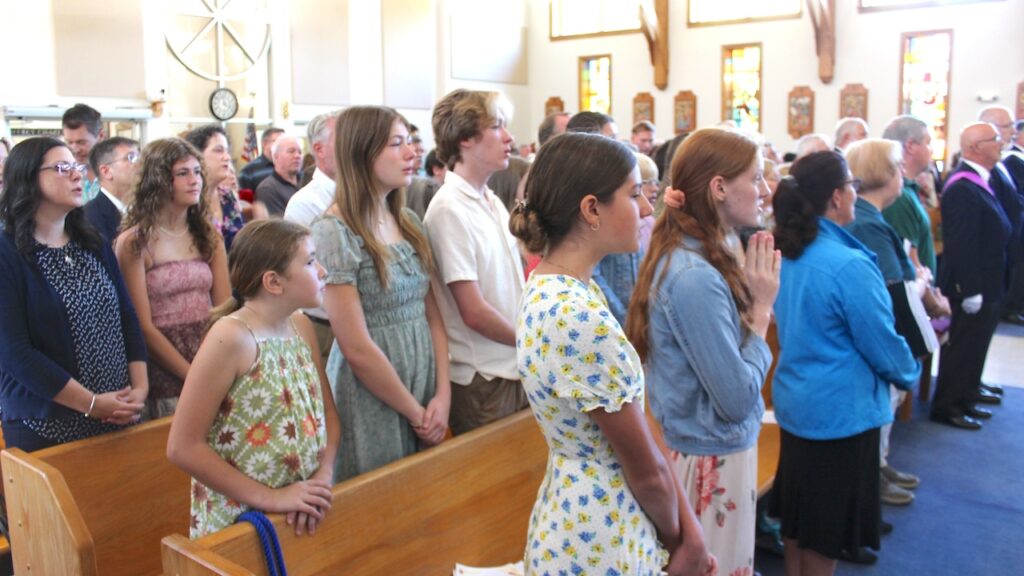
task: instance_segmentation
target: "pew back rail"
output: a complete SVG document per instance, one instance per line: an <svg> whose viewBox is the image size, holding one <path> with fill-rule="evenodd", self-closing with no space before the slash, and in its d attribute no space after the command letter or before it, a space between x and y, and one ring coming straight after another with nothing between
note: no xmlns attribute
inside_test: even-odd
<svg viewBox="0 0 1024 576"><path fill-rule="evenodd" d="M29 453L16 449L4 450L1 457L15 573L22 574L142 575L161 574L160 540L165 534L187 531L189 514L189 480L187 475L168 461L165 456L170 417L118 432Z"/></svg>

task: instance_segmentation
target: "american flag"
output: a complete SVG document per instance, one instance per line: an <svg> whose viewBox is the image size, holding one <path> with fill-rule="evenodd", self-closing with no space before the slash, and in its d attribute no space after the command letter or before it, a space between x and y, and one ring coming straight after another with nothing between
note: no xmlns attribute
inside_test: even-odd
<svg viewBox="0 0 1024 576"><path fill-rule="evenodd" d="M258 142L255 125L252 120L254 117L254 110L251 106L249 115L250 121L247 125L245 141L241 153L241 158L248 163L258 157L260 152L258 146Z"/></svg>

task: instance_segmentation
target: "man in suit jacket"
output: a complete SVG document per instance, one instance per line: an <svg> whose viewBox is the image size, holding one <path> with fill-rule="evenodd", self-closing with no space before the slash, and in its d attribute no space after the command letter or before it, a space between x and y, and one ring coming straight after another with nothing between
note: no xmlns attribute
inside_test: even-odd
<svg viewBox="0 0 1024 576"><path fill-rule="evenodd" d="M976 402L999 403L999 397L981 389L980 380L989 346L999 320L1007 285L1007 252L1013 231L1010 221L990 184L991 175L1001 157L1002 144L1000 136L991 123L979 122L964 127L960 139L962 162L948 179L942 197L942 210L945 248L939 274L939 284L950 300L953 313L949 339L941 352L935 397L932 402L931 417L935 421L966 429L980 429L982 420L991 416L991 412L975 407Z"/></svg>
<svg viewBox="0 0 1024 576"><path fill-rule="evenodd" d="M1015 213L1006 205L1007 201L1019 203L1024 207L1024 151L1015 140L1024 140L1017 132L1011 111L1003 106L988 106L979 111L977 119L994 125L999 133L1004 145L1002 161L998 166L997 172L1002 172L1000 184L1004 184L1002 177L1015 185L1017 194L1012 195L1005 191L1000 198L1013 224ZM1024 237L1018 234L1014 239L1010 254L1010 286L1003 310L1003 320L1024 326L1024 249Z"/></svg>
<svg viewBox="0 0 1024 576"><path fill-rule="evenodd" d="M112 137L96 144L89 153L89 162L92 170L97 175L100 186L100 193L85 205L86 218L108 242L112 243L116 239L120 226L122 217L125 213L133 195L138 171L139 147L138 142L124 137Z"/></svg>

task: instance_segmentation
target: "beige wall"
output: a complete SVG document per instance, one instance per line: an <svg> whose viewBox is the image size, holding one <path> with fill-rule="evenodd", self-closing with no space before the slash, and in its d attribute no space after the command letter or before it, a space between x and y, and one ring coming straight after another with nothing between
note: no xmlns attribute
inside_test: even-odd
<svg viewBox="0 0 1024 576"><path fill-rule="evenodd" d="M1018 31L1024 19L1024 1L1008 0L939 8L926 8L860 14L855 0L837 0L837 55L834 80L826 86L818 78L812 26L806 10L801 19L696 28L686 28L686 1L670 0L670 76L667 90L656 90L645 38L638 34L550 42L547 35L548 17L546 0L530 0L530 58L531 120L535 126L543 119L543 105L548 96L561 96L570 112L578 109L577 57L611 52L613 61L613 113L625 134L632 122L632 99L637 92L648 91L654 95L660 139L672 137L672 99L679 90L692 90L698 97L698 127L712 126L721 120L721 46L729 44L761 42L763 47L763 133L783 150L794 148L786 129L786 95L794 86L809 85L815 92L815 130L831 134L838 119L838 92L848 83L863 83L869 90L869 123L875 136L898 111L900 33L950 28L954 30L950 115L951 133L973 119L980 104L975 97L981 91L995 92L1001 104L1012 105L1017 83L1024 80L1024 36Z"/></svg>

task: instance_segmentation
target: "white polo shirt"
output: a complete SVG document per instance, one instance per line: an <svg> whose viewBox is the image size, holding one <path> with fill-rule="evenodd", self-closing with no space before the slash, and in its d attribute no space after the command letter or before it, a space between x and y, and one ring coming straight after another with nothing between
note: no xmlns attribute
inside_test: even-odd
<svg viewBox="0 0 1024 576"><path fill-rule="evenodd" d="M438 298L449 341L451 381L468 386L476 372L490 380L496 377L518 380L515 347L496 342L467 327L462 319L448 284L460 281L476 281L485 300L513 325L517 317L524 284L524 274L516 240L508 229L509 213L502 203L486 185L481 192L452 171L448 171L443 185L434 196L424 216L424 221L441 281L444 285L438 292Z"/></svg>
<svg viewBox="0 0 1024 576"><path fill-rule="evenodd" d="M309 227L315 219L322 215L334 201L336 188L336 182L318 168L314 172L310 182L294 194L289 200L284 213L284 219ZM330 320L322 307L303 309L306 314L326 321Z"/></svg>

